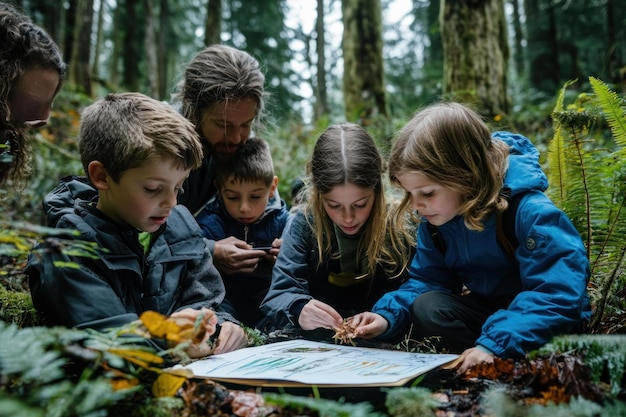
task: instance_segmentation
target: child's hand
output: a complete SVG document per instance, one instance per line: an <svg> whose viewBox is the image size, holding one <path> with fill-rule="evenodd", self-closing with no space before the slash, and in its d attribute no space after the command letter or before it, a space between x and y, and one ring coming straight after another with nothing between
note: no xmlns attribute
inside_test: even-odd
<svg viewBox="0 0 626 417"><path fill-rule="evenodd" d="M461 355L461 361L458 367L457 374L463 374L470 368L481 363L493 363L494 361L495 355L482 349L475 347L465 350Z"/></svg>
<svg viewBox="0 0 626 417"><path fill-rule="evenodd" d="M190 358L197 358L206 356L212 354L212 348L207 342L210 336L215 333L217 324L217 319L214 311L207 308L203 308L199 310L188 308L171 314L170 318L180 321L192 323L196 327L194 334L194 338L198 338L189 347L186 351Z"/></svg>
<svg viewBox="0 0 626 417"><path fill-rule="evenodd" d="M217 345L214 351L214 354L226 353L232 351L245 347L247 345L248 341L243 328L236 324L231 322L225 322L221 324L221 329L217 341Z"/></svg>
<svg viewBox="0 0 626 417"><path fill-rule="evenodd" d="M303 330L313 330L319 328L335 329L342 325L343 319L339 313L331 306L315 299L311 299L303 308L298 319L298 323Z"/></svg>
<svg viewBox="0 0 626 417"><path fill-rule="evenodd" d="M388 322L385 318L378 314L370 312L363 312L351 317L351 324L356 328L355 332L358 337L369 339L378 336L386 331L388 326Z"/></svg>

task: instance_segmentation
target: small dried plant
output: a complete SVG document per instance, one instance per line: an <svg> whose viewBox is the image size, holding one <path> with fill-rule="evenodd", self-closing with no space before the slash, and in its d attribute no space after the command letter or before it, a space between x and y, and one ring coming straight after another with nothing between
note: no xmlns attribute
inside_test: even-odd
<svg viewBox="0 0 626 417"><path fill-rule="evenodd" d="M351 317L343 320L342 325L334 329L335 333L333 337L336 343L343 344L351 344L356 347L356 344L353 339L357 336L356 333L356 328L351 322Z"/></svg>

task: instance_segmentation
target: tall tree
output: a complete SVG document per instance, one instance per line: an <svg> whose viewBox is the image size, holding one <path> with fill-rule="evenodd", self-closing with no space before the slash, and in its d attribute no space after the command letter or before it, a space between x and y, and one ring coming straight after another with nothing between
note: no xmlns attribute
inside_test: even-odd
<svg viewBox="0 0 626 417"><path fill-rule="evenodd" d="M317 12L315 29L316 35L316 45L317 57L316 74L315 95L316 99L314 108L315 118L318 119L325 115L329 112L326 77L327 76L326 67L326 61L325 57L326 51L325 42L326 44L325 36L324 15L325 17L324 6L324 0L317 0Z"/></svg>
<svg viewBox="0 0 626 417"><path fill-rule="evenodd" d="M149 69L146 73L147 75L147 95L154 98L158 98L159 90L159 71L155 70L158 68L157 36L156 19L157 12L154 9L153 0L143 0L143 7L145 11L146 26L145 31L144 45L146 64Z"/></svg>
<svg viewBox="0 0 626 417"><path fill-rule="evenodd" d="M221 0L208 0L207 5L207 14L205 24L205 34L204 41L205 45L217 44L221 42L222 3Z"/></svg>
<svg viewBox="0 0 626 417"><path fill-rule="evenodd" d="M524 50L523 46L525 41L523 33L520 9L519 0L510 0L512 11L512 19L514 39L513 40L513 59L516 75L520 78L524 76L524 65L525 61L524 54Z"/></svg>
<svg viewBox="0 0 626 417"><path fill-rule="evenodd" d="M531 85L538 90L551 94L561 86L561 80L555 11L555 7L552 0L548 1L542 0L524 0L524 7L526 16L527 34L528 38L527 49L529 65L529 77Z"/></svg>
<svg viewBox="0 0 626 417"><path fill-rule="evenodd" d="M170 26L171 24L169 19L171 14L169 6L169 0L160 0L159 21L159 29L157 35L157 61L158 83L158 99L168 99L167 94L168 85L170 81L169 68L169 61L168 57L171 55L168 51L167 41L171 34Z"/></svg>
<svg viewBox="0 0 626 417"><path fill-rule="evenodd" d="M88 95L92 95L92 91L90 71L91 40L92 36L93 10L94 0L79 0L77 9L76 20L77 24L75 28L73 52L70 67L70 77L72 81Z"/></svg>
<svg viewBox="0 0 626 417"><path fill-rule="evenodd" d="M113 10L112 27L110 33L112 48L108 62L109 72L109 80L112 85L119 85L121 77L120 66L121 58L123 47L123 38L121 29L123 9L118 1Z"/></svg>
<svg viewBox="0 0 626 417"><path fill-rule="evenodd" d="M141 73L140 68L140 64L142 57L141 52L144 44L143 40L145 35L143 28L145 27L144 14L140 13L141 0L120 0L117 7L122 9L124 13L120 13L121 23L119 29L123 30L122 37L122 49L121 47L123 69L122 74L122 84L124 88L133 91L141 91L140 86Z"/></svg>
<svg viewBox="0 0 626 417"><path fill-rule="evenodd" d="M63 38L58 42L62 44L63 55L66 61L66 63L71 65L71 61L74 54L73 52L74 44L75 30L71 30L76 27L76 21L78 4L78 0L67 0L67 10L65 14L65 19L63 26L65 29Z"/></svg>
<svg viewBox="0 0 626 417"><path fill-rule="evenodd" d="M382 49L382 17L380 0L342 0L342 12L344 28L342 42L344 65L343 91L347 120L354 120L360 119L365 125L371 117L380 115L388 117L389 113L385 90Z"/></svg>
<svg viewBox="0 0 626 417"><path fill-rule="evenodd" d="M94 55L93 55L91 72L92 78L99 81L100 79L100 59L102 48L103 40L104 13L106 5L106 0L99 0L99 6L97 16L98 16L97 23L96 33L94 45Z"/></svg>
<svg viewBox="0 0 626 417"><path fill-rule="evenodd" d="M444 56L444 94L454 95L464 101L474 102L482 114L489 117L508 112L509 104L507 89L507 74L509 53L503 0L441 0L441 22Z"/></svg>

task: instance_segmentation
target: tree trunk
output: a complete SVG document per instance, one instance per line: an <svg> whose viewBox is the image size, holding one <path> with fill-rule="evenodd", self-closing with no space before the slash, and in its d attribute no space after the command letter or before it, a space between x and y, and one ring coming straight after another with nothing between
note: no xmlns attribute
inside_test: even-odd
<svg viewBox="0 0 626 417"><path fill-rule="evenodd" d="M519 0L511 0L511 4L513 9L513 23L514 43L513 41L514 49L514 55L513 60L514 60L517 77L521 79L525 75L524 66L525 61L524 56L524 49L523 45L524 41L524 37L522 28L522 24L520 16L520 9Z"/></svg>
<svg viewBox="0 0 626 417"><path fill-rule="evenodd" d="M370 118L381 115L385 117L389 115L388 105L385 92L382 52L382 17L380 0L342 0L343 23L344 27L342 42L344 65L343 88L345 108L347 120L359 120L364 125L368 124Z"/></svg>
<svg viewBox="0 0 626 417"><path fill-rule="evenodd" d="M93 20L93 0L79 0L77 9L76 22L77 24L75 30L73 52L71 63L70 75L71 79L87 96L92 96L90 69L91 39L91 32Z"/></svg>
<svg viewBox="0 0 626 417"><path fill-rule="evenodd" d="M529 67L529 79L533 87L540 91L552 94L561 87L560 79L559 51L557 46L556 31L554 13L554 8L552 0L525 0L524 5L526 17L527 34L528 38L527 48Z"/></svg>
<svg viewBox="0 0 626 417"><path fill-rule="evenodd" d="M508 46L503 0L441 0L441 24L444 54L444 93L453 96L458 100L475 104L481 114L491 117L508 112L507 76Z"/></svg>
<svg viewBox="0 0 626 417"><path fill-rule="evenodd" d="M125 13L121 14L122 29L124 33L122 45L123 68L122 81L123 88L132 91L139 91L139 72L140 52L139 48L143 45L140 28L137 22L140 22L138 10L139 0L125 0Z"/></svg>
<svg viewBox="0 0 626 417"><path fill-rule="evenodd" d="M96 80L100 80L100 71L99 58L101 54L101 49L103 41L103 35L104 13L106 2L105 0L100 0L100 4L98 12L98 17L96 37L94 50L94 54L91 71L92 77Z"/></svg>
<svg viewBox="0 0 626 417"><path fill-rule="evenodd" d="M143 0L144 5L146 21L145 31L144 48L146 56L147 72L147 95L154 98L158 98L158 87L159 83L158 76L159 74L158 69L156 24L155 26L156 13L153 6L153 0Z"/></svg>
<svg viewBox="0 0 626 417"><path fill-rule="evenodd" d="M208 0L207 5L207 15L205 25L205 33L204 42L206 46L213 44L217 44L221 43L221 25L222 5L221 0Z"/></svg>
<svg viewBox="0 0 626 417"><path fill-rule="evenodd" d="M158 96L160 100L169 99L168 94L169 68L169 55L167 45L167 41L169 37L170 20L169 19L170 13L169 4L169 0L160 0L159 24L159 28L157 36L158 47L157 48L157 53L158 91Z"/></svg>
<svg viewBox="0 0 626 417"><path fill-rule="evenodd" d="M64 53L64 58L67 64L71 66L71 62L73 55L74 41L75 35L75 31L71 29L76 28L76 21L78 5L78 0L67 0L68 7L65 16L64 29L64 37L58 42L61 42ZM71 74L67 75L71 77Z"/></svg>
<svg viewBox="0 0 626 417"><path fill-rule="evenodd" d="M616 82L619 81L618 70L617 46L616 35L616 30L614 16L615 16L613 0L607 0L605 8L606 8L607 30L607 41L608 45L607 58L608 63L607 66L607 72L612 82Z"/></svg>
<svg viewBox="0 0 626 417"><path fill-rule="evenodd" d="M318 120L329 113L327 94L326 74L325 46L324 7L324 0L317 0L316 34L317 65L316 66L317 81L316 85L315 118Z"/></svg>
<svg viewBox="0 0 626 417"><path fill-rule="evenodd" d="M109 63L110 83L115 86L119 85L120 81L120 58L122 54L121 52L124 48L123 42L124 42L123 36L120 28L122 24L122 14L123 10L121 1L118 1L113 11L112 39L113 47Z"/></svg>

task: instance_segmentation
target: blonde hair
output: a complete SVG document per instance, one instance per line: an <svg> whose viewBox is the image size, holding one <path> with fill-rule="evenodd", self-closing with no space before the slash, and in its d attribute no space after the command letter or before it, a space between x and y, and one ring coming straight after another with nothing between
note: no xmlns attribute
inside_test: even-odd
<svg viewBox="0 0 626 417"><path fill-rule="evenodd" d="M316 237L318 248L318 263L322 262L323 254L332 251L333 222L324 209L322 195L331 192L334 187L345 184L351 184L361 188L374 190L374 203L357 248L357 254L365 253L368 260L368 268L367 275L374 276L378 265L382 265L387 275L398 276L405 270L410 260L410 250L404 242L413 240L411 236L403 227L394 233L389 229L392 225L388 214L383 182L383 174L386 169L386 164L370 134L360 126L355 124L341 124L328 127L319 137L307 165L307 181L309 188L309 198L304 207L305 214Z"/></svg>
<svg viewBox="0 0 626 417"><path fill-rule="evenodd" d="M422 174L435 182L460 193L462 202L459 210L467 227L472 230L483 230L483 220L491 213L505 210L508 205L506 198L500 194L508 164L509 148L504 142L492 139L491 134L486 124L478 114L467 106L458 103L450 102L431 105L418 112L414 116L398 134L389 156L389 174L392 184L399 186L398 175L414 172ZM407 192L403 201L404 207L410 203L410 196Z"/></svg>
<svg viewBox="0 0 626 417"><path fill-rule="evenodd" d="M175 167L181 169L195 169L201 165L203 156L202 146L193 124L177 112L169 105L139 93L122 93L120 94L109 94L86 108L82 113L79 134L79 149L83 166L86 172L90 161L101 161L114 181L118 182L123 172L140 166L148 161L158 159L172 161Z"/></svg>

